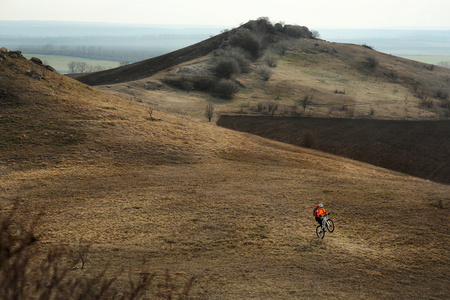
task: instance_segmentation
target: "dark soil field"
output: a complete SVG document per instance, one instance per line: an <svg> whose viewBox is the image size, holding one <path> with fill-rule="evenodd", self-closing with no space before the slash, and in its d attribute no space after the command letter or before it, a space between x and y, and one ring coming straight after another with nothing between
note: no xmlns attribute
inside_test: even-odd
<svg viewBox="0 0 450 300"><path fill-rule="evenodd" d="M228 116L222 116L216 123L220 126L257 135L290 144L308 147L357 160L422 178L449 184L450 180L450 121L412 121L359 119L266 117Z"/></svg>

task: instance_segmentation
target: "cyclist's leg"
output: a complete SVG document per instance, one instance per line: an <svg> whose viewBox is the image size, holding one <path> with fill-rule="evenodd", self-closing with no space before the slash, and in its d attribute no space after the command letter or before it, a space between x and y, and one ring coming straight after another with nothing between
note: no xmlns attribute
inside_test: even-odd
<svg viewBox="0 0 450 300"><path fill-rule="evenodd" d="M318 217L315 217L315 219L322 228L322 218Z"/></svg>

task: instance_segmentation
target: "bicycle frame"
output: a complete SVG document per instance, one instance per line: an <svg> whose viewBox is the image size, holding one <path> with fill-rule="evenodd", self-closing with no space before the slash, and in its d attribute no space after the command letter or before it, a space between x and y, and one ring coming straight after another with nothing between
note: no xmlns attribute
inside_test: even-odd
<svg viewBox="0 0 450 300"><path fill-rule="evenodd" d="M325 214L322 218L322 230L327 231L328 227L328 220L327 215L329 214Z"/></svg>

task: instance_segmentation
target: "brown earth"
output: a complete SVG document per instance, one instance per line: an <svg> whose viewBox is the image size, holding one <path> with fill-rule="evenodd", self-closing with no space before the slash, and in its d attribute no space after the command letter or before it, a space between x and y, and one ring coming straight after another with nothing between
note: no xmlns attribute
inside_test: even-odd
<svg viewBox="0 0 450 300"><path fill-rule="evenodd" d="M217 124L222 127L254 134L267 138L295 145L308 147L346 157L422 178L444 183L450 184L450 121L413 121L325 118L273 117L223 116L219 118Z"/></svg>
<svg viewBox="0 0 450 300"><path fill-rule="evenodd" d="M106 278L118 276L115 285L119 288L127 284L129 279L146 272L155 274L156 278L147 294L157 299L167 269L172 277L175 291L172 298L180 298L183 286L192 276L196 278L188 296L193 299L313 299L320 290L323 297L340 299L423 298L445 299L450 292L449 236L447 230L450 187L334 155L286 144L192 120L155 109L150 119L147 105L112 95L52 72L21 57L14 58L8 53L0 66L0 214L10 213L15 202L19 206L17 220L19 228L40 215L37 230L41 252L35 259L44 258L45 250L57 245L76 251L80 245L91 245L88 261L84 270L69 271L69 277L91 277L106 269ZM324 203L336 225L335 232L317 240L312 209L319 201ZM44 77L27 77L28 69Z"/></svg>

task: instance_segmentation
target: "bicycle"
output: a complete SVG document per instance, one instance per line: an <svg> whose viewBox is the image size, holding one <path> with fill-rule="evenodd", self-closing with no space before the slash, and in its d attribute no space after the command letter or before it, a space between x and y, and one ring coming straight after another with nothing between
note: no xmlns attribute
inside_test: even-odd
<svg viewBox="0 0 450 300"><path fill-rule="evenodd" d="M334 223L332 220L327 217L330 214L324 214L322 218L322 226L320 225L319 224L316 228L316 233L318 237L323 239L327 230L331 233L333 232L335 228Z"/></svg>

